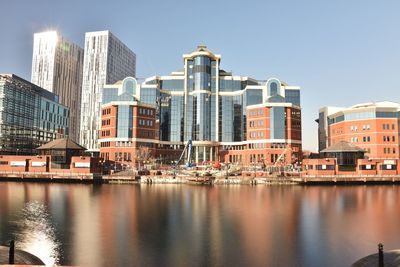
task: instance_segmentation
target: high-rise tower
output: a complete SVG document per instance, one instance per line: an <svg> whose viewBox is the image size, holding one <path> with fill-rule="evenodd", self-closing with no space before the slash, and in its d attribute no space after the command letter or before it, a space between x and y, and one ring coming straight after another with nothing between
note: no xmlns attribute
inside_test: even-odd
<svg viewBox="0 0 400 267"><path fill-rule="evenodd" d="M124 44L109 31L99 31L97 32L87 32L85 36L85 49L83 73L82 92L81 105L80 144L87 148L90 152L99 152L99 146L98 141L99 135L102 97L102 89L105 84L111 84L123 79L128 76L136 77L136 55Z"/></svg>
<svg viewBox="0 0 400 267"><path fill-rule="evenodd" d="M70 114L69 137L77 142L79 137L80 101L82 78L83 54L83 49L77 45L69 41L55 31L49 31L34 34L31 82L59 96L60 104L67 106L70 110Z"/></svg>

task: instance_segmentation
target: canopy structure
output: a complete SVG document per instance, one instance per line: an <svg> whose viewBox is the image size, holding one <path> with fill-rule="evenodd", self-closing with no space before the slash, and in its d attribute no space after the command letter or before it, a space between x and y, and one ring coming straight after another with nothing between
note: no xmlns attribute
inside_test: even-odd
<svg viewBox="0 0 400 267"><path fill-rule="evenodd" d="M351 143L344 141L339 141L339 142L321 151L321 155L326 158L336 158L339 170L346 171L353 171L357 164L357 159L364 159L365 150Z"/></svg>
<svg viewBox="0 0 400 267"><path fill-rule="evenodd" d="M37 149L41 155L50 155L51 157L52 168L69 168L70 163L73 156L83 156L86 149L73 141L67 138L63 138L61 139L57 139L52 141L37 148Z"/></svg>
<svg viewBox="0 0 400 267"><path fill-rule="evenodd" d="M78 150L85 151L86 149L68 138L64 138L60 139L57 139L52 141L37 148L37 150L56 150L54 149L61 150Z"/></svg>

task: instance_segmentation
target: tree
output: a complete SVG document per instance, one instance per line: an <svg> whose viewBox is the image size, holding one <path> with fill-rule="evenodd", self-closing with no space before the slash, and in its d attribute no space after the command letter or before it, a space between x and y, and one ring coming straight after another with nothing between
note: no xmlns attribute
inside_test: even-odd
<svg viewBox="0 0 400 267"><path fill-rule="evenodd" d="M139 146L139 147L136 151L136 153L135 158L138 163L138 168L140 171L141 161L142 163L148 161L151 157L151 150L146 146Z"/></svg>

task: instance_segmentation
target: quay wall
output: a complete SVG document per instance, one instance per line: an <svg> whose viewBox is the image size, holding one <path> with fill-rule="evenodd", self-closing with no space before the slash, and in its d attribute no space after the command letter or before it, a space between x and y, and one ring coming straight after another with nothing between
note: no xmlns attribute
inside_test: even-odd
<svg viewBox="0 0 400 267"><path fill-rule="evenodd" d="M37 173L41 174L46 173L53 173L80 174L101 173L101 167L99 163L99 159L95 158L80 156L75 156L71 157L71 161L69 165L61 167L56 164L52 164L52 157L48 155L26 156L28 155L0 155L0 172L18 172Z"/></svg>

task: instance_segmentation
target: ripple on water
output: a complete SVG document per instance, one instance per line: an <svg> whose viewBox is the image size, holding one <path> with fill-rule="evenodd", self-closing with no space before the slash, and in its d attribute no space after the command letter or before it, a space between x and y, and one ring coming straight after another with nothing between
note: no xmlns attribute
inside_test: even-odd
<svg viewBox="0 0 400 267"><path fill-rule="evenodd" d="M45 264L50 266L59 264L61 254L59 241L57 240L55 228L52 224L52 220L47 208L44 204L35 201L26 203L24 207L21 211L16 222L17 231L15 237L17 248L24 250L40 258Z"/></svg>

